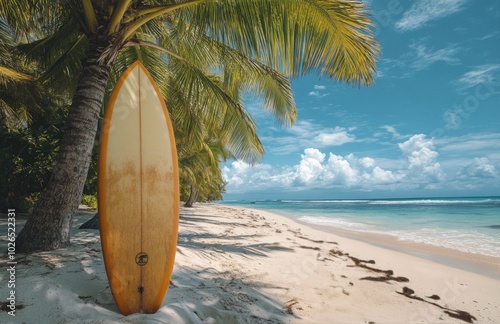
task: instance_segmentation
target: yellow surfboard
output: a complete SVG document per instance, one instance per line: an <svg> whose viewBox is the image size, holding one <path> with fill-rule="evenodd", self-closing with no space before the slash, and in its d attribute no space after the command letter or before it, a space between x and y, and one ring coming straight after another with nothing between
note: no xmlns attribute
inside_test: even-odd
<svg viewBox="0 0 500 324"><path fill-rule="evenodd" d="M139 312L146 313L154 313L160 307L165 296L173 269L178 233L179 201L179 184L177 158L174 136L168 112L163 99L153 79L141 63L137 61L128 68L119 79L108 104L105 114L99 153L98 178L99 221L103 256L110 287L116 303L121 313L125 315Z"/></svg>

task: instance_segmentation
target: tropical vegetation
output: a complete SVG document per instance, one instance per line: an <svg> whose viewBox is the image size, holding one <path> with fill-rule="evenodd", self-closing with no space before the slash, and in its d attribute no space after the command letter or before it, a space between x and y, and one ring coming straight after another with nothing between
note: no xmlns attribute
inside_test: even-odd
<svg viewBox="0 0 500 324"><path fill-rule="evenodd" d="M117 78L134 60L141 60L158 84L167 104L175 130L184 193L193 189L209 200L212 191L219 194L224 187L218 164L228 158L237 158L252 163L258 162L264 151L257 135L256 126L243 105L244 94L254 94L283 126L295 122L297 115L289 78L312 72L355 85L368 85L372 83L379 48L372 35L370 19L363 3L349 0L116 0L0 0L0 21L6 33L2 32L2 50L0 76L2 116L14 116L13 123L4 117L2 121L8 132L30 128L30 110L17 105L23 100L8 101L7 87L24 82L40 91L32 91L50 98L47 105L58 114L66 110L64 133L57 142L57 152L54 165L30 217L18 238L18 252L61 248L70 243L70 229L86 183L89 169L95 161L93 154L104 107ZM22 59L20 67L15 65L6 53L13 53ZM34 98L38 104L44 101Z"/></svg>

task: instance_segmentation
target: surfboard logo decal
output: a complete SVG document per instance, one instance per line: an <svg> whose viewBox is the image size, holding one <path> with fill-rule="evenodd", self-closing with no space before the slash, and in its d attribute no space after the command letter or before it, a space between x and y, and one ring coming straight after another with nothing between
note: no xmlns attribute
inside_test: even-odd
<svg viewBox="0 0 500 324"><path fill-rule="evenodd" d="M148 255L146 253L142 252L141 252L137 254L135 258L135 261L137 265L142 266L146 265L148 261Z"/></svg>

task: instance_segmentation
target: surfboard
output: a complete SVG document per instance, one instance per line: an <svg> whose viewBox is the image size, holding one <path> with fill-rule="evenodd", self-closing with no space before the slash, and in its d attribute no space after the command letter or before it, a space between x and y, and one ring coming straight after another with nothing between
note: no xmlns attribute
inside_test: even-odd
<svg viewBox="0 0 500 324"><path fill-rule="evenodd" d="M112 93L105 112L99 150L98 173L98 199L99 221L103 256L107 275L112 294L120 312L125 315L136 313L154 313L159 309L166 294L173 269L178 233L179 203L179 185L177 156L173 130L165 103L152 77L138 60L130 66L120 77Z"/></svg>

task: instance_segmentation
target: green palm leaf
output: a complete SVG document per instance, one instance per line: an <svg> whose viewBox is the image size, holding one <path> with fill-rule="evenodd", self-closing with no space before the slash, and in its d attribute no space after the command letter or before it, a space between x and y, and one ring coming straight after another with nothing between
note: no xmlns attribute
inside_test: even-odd
<svg viewBox="0 0 500 324"><path fill-rule="evenodd" d="M286 4L281 0L229 0L222 2L210 1L201 5L184 8L178 12L178 19L189 27L189 32L202 33L222 42L235 49L253 57L276 69L283 71L286 75L295 76L315 71L341 81L357 84L371 84L379 49L371 30L372 24L363 3L355 1L323 0L287 0Z"/></svg>

